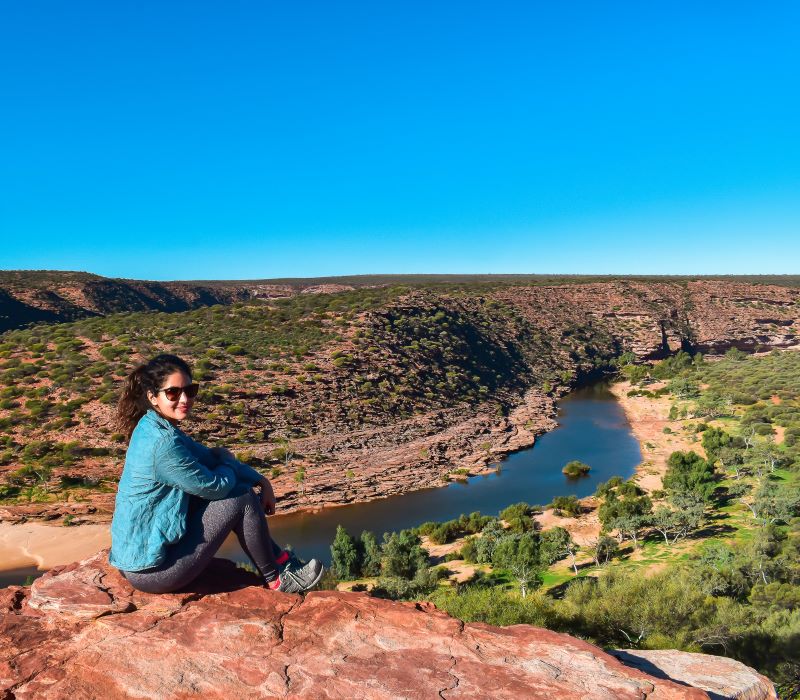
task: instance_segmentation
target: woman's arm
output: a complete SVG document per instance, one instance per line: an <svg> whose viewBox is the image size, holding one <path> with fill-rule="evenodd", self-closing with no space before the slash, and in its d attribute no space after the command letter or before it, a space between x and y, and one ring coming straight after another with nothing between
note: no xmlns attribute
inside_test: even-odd
<svg viewBox="0 0 800 700"><path fill-rule="evenodd" d="M162 483L178 488L184 492L210 500L217 500L226 497L237 483L237 472L229 465L223 464L214 469L210 469L197 458L177 434L169 434L157 445L154 455L154 478Z"/></svg>
<svg viewBox="0 0 800 700"><path fill-rule="evenodd" d="M216 447L209 450L221 464L226 464L235 470L239 479L252 486L260 484L264 478L260 473L248 465L236 459L227 448Z"/></svg>
<svg viewBox="0 0 800 700"><path fill-rule="evenodd" d="M238 461L228 449L220 447L209 448L183 433L182 436L185 440L190 450L198 460L208 467L215 468L221 464L225 464L234 470L240 480L252 487L262 482L263 476L248 465Z"/></svg>

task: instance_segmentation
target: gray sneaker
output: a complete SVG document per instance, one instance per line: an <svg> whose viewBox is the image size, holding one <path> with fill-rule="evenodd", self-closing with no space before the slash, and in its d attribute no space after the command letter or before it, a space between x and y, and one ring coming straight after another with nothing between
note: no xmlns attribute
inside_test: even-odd
<svg viewBox="0 0 800 700"><path fill-rule="evenodd" d="M292 569L296 570L302 568L306 562L298 557L296 553L292 549L287 550L289 554L289 558L286 563L281 566L281 571L287 566Z"/></svg>
<svg viewBox="0 0 800 700"><path fill-rule="evenodd" d="M299 568L293 568L290 563L280 573L280 583L277 590L287 593L301 593L311 589L318 583L324 571L324 567L320 562L315 559L311 559L308 563Z"/></svg>

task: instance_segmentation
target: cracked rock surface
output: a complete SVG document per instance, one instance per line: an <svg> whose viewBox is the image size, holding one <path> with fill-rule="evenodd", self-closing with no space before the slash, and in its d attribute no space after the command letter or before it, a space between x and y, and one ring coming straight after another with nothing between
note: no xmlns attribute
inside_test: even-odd
<svg viewBox="0 0 800 700"><path fill-rule="evenodd" d="M712 694L695 687L690 675L694 655L671 652L671 660L630 667L593 645L566 635L525 625L502 628L459 622L427 603L399 603L371 598L361 593L313 592L303 597L272 592L258 586L255 577L223 560L215 560L207 572L186 592L155 596L135 591L108 562L105 550L84 561L52 570L29 586L0 589L0 696L4 698L293 698L548 698L664 699L736 697L734 684L746 684L748 698L775 698L770 682L739 663L734 670L725 659L719 668L731 678L717 678ZM679 682L670 681L670 663L681 671ZM708 663L702 667L706 677L713 674Z"/></svg>

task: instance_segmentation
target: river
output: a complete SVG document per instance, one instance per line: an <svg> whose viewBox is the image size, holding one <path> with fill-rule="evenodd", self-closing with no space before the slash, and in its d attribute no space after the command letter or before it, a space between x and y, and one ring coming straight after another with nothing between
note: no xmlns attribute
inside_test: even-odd
<svg viewBox="0 0 800 700"><path fill-rule="evenodd" d="M469 478L466 482L455 482L445 487L423 490L379 500L326 509L313 513L304 512L271 517L269 523L273 538L281 545L290 545L304 558L316 557L327 564L330 560L330 545L339 523L356 537L364 530L371 530L380 539L383 533L415 526L427 521L443 521L476 511L494 516L511 503L523 501L533 504L545 505L558 495L588 496L594 492L598 484L613 476L630 477L641 460L640 449L621 406L602 382L572 392L559 402L558 428L539 437L533 447L515 453L499 463L497 472ZM563 466L574 458L591 466L589 475L576 480L567 478L560 472ZM224 545L220 555L239 561L248 561L232 535Z"/></svg>

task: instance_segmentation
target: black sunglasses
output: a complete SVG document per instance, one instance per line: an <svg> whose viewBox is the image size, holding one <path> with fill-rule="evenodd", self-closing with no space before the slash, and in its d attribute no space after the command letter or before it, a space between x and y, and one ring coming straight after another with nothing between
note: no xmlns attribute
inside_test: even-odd
<svg viewBox="0 0 800 700"><path fill-rule="evenodd" d="M186 394L187 398L192 399L196 397L199 391L199 383L193 383L184 387L169 387L159 390L159 393L163 391L168 401L175 401L179 400L182 393Z"/></svg>

